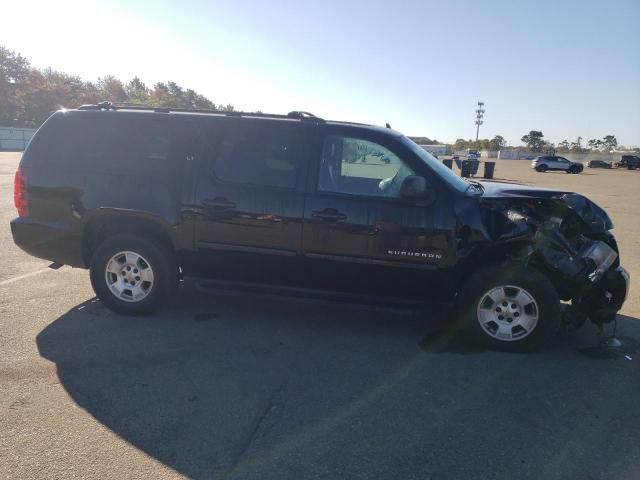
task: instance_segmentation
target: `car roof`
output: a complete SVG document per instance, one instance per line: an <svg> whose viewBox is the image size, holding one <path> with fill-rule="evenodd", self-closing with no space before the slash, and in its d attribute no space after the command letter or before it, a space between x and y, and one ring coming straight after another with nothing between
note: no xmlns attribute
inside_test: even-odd
<svg viewBox="0 0 640 480"><path fill-rule="evenodd" d="M285 115L281 114L267 114L260 112L249 112L204 110L167 108L157 108L139 105L124 104L120 105L107 102L93 105L84 105L76 109L62 109L61 113L78 112L100 114L107 112L122 114L153 115L189 116L223 118L258 119L264 119L289 122L304 122L322 124L332 126L345 126L395 136L403 136L400 132L391 129L389 125L385 127L375 125L353 122L333 120L326 120L304 111L292 111Z"/></svg>

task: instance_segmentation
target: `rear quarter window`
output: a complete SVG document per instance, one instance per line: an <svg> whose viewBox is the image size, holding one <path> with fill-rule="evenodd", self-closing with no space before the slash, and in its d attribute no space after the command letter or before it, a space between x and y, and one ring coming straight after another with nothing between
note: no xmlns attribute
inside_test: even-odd
<svg viewBox="0 0 640 480"><path fill-rule="evenodd" d="M157 175L172 171L181 153L178 144L182 142L180 126L173 126L169 119L149 118L106 113L87 115L80 113L64 118L48 131L43 143L47 145L45 155L38 155L57 168L85 172L102 172L138 175Z"/></svg>
<svg viewBox="0 0 640 480"><path fill-rule="evenodd" d="M26 167L52 165L61 166L65 160L66 146L68 141L66 135L68 117L61 113L56 113L49 118L45 122L38 130L29 143L21 160L21 165Z"/></svg>

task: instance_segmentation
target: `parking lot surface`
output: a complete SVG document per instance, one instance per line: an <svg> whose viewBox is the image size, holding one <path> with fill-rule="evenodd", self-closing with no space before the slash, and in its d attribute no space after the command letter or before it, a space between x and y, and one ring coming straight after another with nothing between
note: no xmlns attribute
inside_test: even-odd
<svg viewBox="0 0 640 480"><path fill-rule="evenodd" d="M11 185L20 154L0 153L0 312L0 478L199 478L268 479L335 478L380 479L543 478L640 479L640 409L636 408L640 385L640 353L614 359L598 359L580 352L581 347L595 345L598 331L592 325L566 335L541 353L522 355L475 350L446 335L431 335L427 313L232 293L206 294L186 284L171 307L152 317L136 318L113 315L93 295L86 271L64 267L58 271L46 270L47 263L22 253L12 242L8 222L15 216ZM622 262L632 274L631 295L619 317L618 334L640 339L640 217L640 172L589 170L579 175L531 172L527 161L502 161L496 167L497 178L568 189L588 195L610 213L621 248Z"/></svg>

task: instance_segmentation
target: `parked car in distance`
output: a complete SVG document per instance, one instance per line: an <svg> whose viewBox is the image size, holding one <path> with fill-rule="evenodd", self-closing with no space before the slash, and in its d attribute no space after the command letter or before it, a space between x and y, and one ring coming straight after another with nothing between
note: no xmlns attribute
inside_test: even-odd
<svg viewBox="0 0 640 480"><path fill-rule="evenodd" d="M582 172L584 168L583 164L578 162L572 162L563 157L555 156L539 156L534 158L531 165L533 169L539 172L554 171L564 171L568 173L576 174Z"/></svg>
<svg viewBox="0 0 640 480"><path fill-rule="evenodd" d="M634 155L624 155L621 157L621 161L616 163L615 166L619 168L635 169L640 168L640 156Z"/></svg>
<svg viewBox="0 0 640 480"><path fill-rule="evenodd" d="M214 284L297 295L331 293L378 303L382 298L442 302L454 326L477 343L497 349L521 351L543 346L566 322L578 327L588 319L598 324L612 321L626 298L629 278L620 264L610 217L593 202L576 193L517 185L464 180L407 137L392 129L352 123L326 121L302 111L279 115L121 107L106 103L55 112L34 135L15 174L14 199L19 216L10 222L14 242L26 252L54 263L89 269L92 286L106 307L125 315L149 314L171 298L182 276L198 277ZM350 161L366 151L367 162ZM371 160L385 156L389 163Z"/></svg>
<svg viewBox="0 0 640 480"><path fill-rule="evenodd" d="M468 149L467 152L467 159L472 160L474 160L480 158L481 155L479 151L477 150L472 149Z"/></svg>
<svg viewBox="0 0 640 480"><path fill-rule="evenodd" d="M611 169L612 167L612 163L601 160L592 160L588 161L587 166L590 168L598 168Z"/></svg>

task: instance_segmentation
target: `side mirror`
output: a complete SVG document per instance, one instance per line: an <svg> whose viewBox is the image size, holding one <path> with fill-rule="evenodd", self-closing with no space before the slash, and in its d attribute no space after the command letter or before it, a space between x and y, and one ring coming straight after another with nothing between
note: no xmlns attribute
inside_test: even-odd
<svg viewBox="0 0 640 480"><path fill-rule="evenodd" d="M401 184L400 193L401 198L410 199L426 199L428 191L426 180L423 176L410 175L405 178Z"/></svg>

